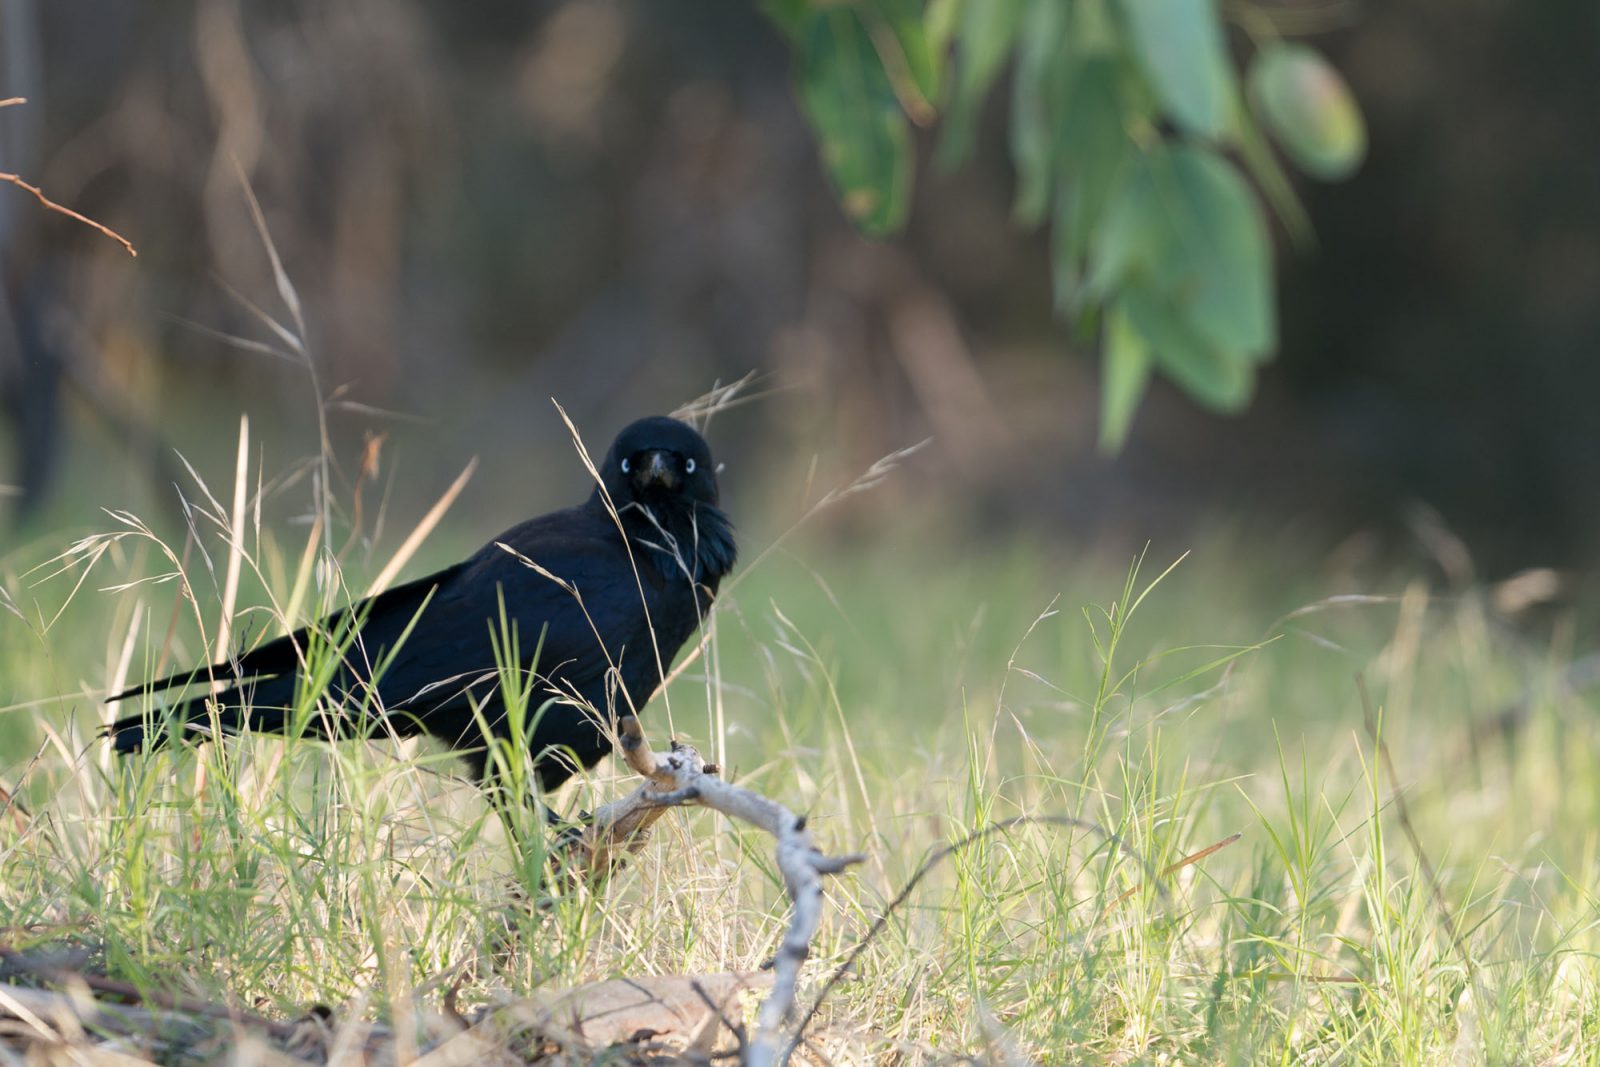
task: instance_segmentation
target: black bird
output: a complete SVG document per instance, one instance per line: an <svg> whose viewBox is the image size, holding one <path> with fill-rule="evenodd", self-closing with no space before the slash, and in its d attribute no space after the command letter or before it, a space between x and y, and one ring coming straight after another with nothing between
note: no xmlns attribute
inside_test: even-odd
<svg viewBox="0 0 1600 1067"><path fill-rule="evenodd" d="M719 508L716 472L708 446L696 430L669 417L651 417L626 426L612 445L599 472L601 483L583 504L532 519L507 531L462 563L371 597L325 618L313 629L339 652L324 693L334 707L308 716L306 732L328 738L431 734L462 753L481 782L494 774L479 715L499 738L510 731L491 633L499 635L502 597L506 619L516 625L522 670L535 672L528 743L541 787L553 788L610 752L610 719L644 706L684 641L696 631L737 554L731 522ZM213 701L223 731L284 732L290 725L313 627L266 642L228 662L176 675L117 694L107 702L216 679L229 684L221 693L186 698L173 709L182 733L208 736ZM107 731L119 753L156 747L170 734L159 718L136 716L118 720ZM538 566L537 570L498 545L502 543Z"/></svg>

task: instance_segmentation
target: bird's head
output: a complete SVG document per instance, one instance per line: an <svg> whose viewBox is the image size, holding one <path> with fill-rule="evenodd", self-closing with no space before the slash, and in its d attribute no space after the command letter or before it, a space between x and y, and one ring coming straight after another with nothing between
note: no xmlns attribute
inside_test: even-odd
<svg viewBox="0 0 1600 1067"><path fill-rule="evenodd" d="M692 427L672 418L658 416L638 420L624 429L611 446L601 473L607 491L619 509L629 502L668 512L692 512L695 503L714 505L719 501L715 467L707 443Z"/></svg>
<svg viewBox="0 0 1600 1067"><path fill-rule="evenodd" d="M694 582L713 588L734 563L736 552L732 525L717 506L719 497L715 465L705 440L693 428L677 420L658 416L634 421L619 434L607 454L600 472L604 487L635 542L649 547L664 577L689 572Z"/></svg>

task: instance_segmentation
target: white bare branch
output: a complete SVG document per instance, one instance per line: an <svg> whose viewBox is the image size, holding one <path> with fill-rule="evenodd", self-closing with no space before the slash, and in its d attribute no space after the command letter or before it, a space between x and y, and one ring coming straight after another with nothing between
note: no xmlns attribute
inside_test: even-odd
<svg viewBox="0 0 1600 1067"><path fill-rule="evenodd" d="M601 807L590 818L583 835L568 856L593 879L602 880L626 852L637 851L645 831L667 807L692 804L707 807L765 830L776 839L776 861L794 908L791 923L772 964L774 987L760 1009L756 1034L746 1051L746 1063L758 1067L784 1062L789 1054L782 1030L792 1014L800 968L810 953L810 944L821 919L823 875L835 874L865 858L861 853L834 857L824 855L813 843L805 820L771 799L719 778L716 766L707 764L693 747L675 742L669 754L654 753L636 718L628 716L619 721L619 740L625 760L645 780L631 795Z"/></svg>

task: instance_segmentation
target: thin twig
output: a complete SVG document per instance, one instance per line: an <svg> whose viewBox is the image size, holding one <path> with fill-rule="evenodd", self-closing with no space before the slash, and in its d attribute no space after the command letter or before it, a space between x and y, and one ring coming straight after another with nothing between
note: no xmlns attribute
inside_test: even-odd
<svg viewBox="0 0 1600 1067"><path fill-rule="evenodd" d="M37 187L22 179L19 175L12 173L0 173L0 181L8 182L29 192L46 208L74 219L96 230L121 244L131 256L136 257L138 253L131 242L112 229L80 213L51 200Z"/></svg>

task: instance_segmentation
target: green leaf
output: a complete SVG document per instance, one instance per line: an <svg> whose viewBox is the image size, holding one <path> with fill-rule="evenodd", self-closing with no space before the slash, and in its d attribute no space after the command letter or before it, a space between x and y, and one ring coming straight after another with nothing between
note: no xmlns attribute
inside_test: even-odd
<svg viewBox="0 0 1600 1067"><path fill-rule="evenodd" d="M1107 318L1103 350L1101 420L1099 446L1104 453L1119 450L1126 439L1132 418L1147 387L1151 368L1150 350L1145 340L1132 326L1120 308L1115 308Z"/></svg>
<svg viewBox="0 0 1600 1067"><path fill-rule="evenodd" d="M1066 318L1081 310L1086 288L1084 284L1082 242L1086 241L1086 231L1074 227L1074 200L1078 192L1077 183L1067 178L1058 177L1050 240L1052 275L1053 305L1057 316Z"/></svg>
<svg viewBox="0 0 1600 1067"><path fill-rule="evenodd" d="M1032 0L1024 19L1017 50L1017 62L1013 82L1013 103L1010 129L1012 154L1019 178L1014 217L1025 226L1038 226L1050 206L1057 141L1057 122L1072 64L1065 40L1070 8L1056 0Z"/></svg>
<svg viewBox="0 0 1600 1067"><path fill-rule="evenodd" d="M940 166L948 169L967 157L973 143L977 115L984 99L1010 52L1026 7L1026 0L964 0L955 35L956 51L953 94L945 113L944 129L937 157Z"/></svg>
<svg viewBox="0 0 1600 1067"><path fill-rule="evenodd" d="M1088 295L1102 300L1135 280L1155 291L1208 346L1247 361L1267 358L1277 343L1270 242L1258 203L1241 176L1228 162L1209 150L1191 146L1158 144L1143 154L1109 208L1095 235L1087 286Z"/></svg>
<svg viewBox="0 0 1600 1067"><path fill-rule="evenodd" d="M1205 138L1220 139L1230 131L1237 96L1231 63L1214 0L1122 0L1134 51L1166 114L1186 131Z"/></svg>
<svg viewBox="0 0 1600 1067"><path fill-rule="evenodd" d="M1064 251L1077 262L1088 252L1090 238L1121 176L1130 164L1134 146L1128 135L1124 98L1118 87L1122 78L1117 64L1109 59L1096 57L1077 65L1066 91L1066 103L1059 130L1059 168L1065 181L1065 199L1058 202L1055 224L1065 242Z"/></svg>
<svg viewBox="0 0 1600 1067"><path fill-rule="evenodd" d="M1278 217L1296 248L1303 251L1315 246L1315 236L1310 218L1289 177L1268 144L1265 136L1248 111L1239 114L1237 145L1240 158Z"/></svg>
<svg viewBox="0 0 1600 1067"><path fill-rule="evenodd" d="M931 123L937 114L935 104L940 97L944 70L943 53L934 49L928 27L924 0L871 0L858 8L868 27L887 72L907 115L919 125Z"/></svg>
<svg viewBox="0 0 1600 1067"><path fill-rule="evenodd" d="M900 228L909 209L914 162L909 125L885 68L863 22L853 10L836 7L815 11L796 46L801 54L799 85L800 102L818 137L824 162L846 212L869 234L880 235Z"/></svg>
<svg viewBox="0 0 1600 1067"><path fill-rule="evenodd" d="M1254 385L1254 362L1269 355L1275 342L1270 246L1258 206L1248 186L1230 164L1211 151L1193 146L1158 144L1138 157L1095 230L1085 291L1094 299L1110 302L1105 339L1108 355L1131 344L1120 331L1132 331L1148 349L1149 361L1203 405L1225 413L1240 410L1249 399ZM1107 406L1105 442L1113 442L1123 413ZM1117 401L1124 404L1126 388L1118 383Z"/></svg>
<svg viewBox="0 0 1600 1067"><path fill-rule="evenodd" d="M1336 70L1316 51L1304 45L1280 43L1267 44L1255 57L1249 77L1250 97L1257 113L1289 157L1305 172L1326 180L1340 180L1352 174L1365 156L1366 134L1363 118L1351 92Z"/></svg>
<svg viewBox="0 0 1600 1067"><path fill-rule="evenodd" d="M793 39L799 35L810 15L809 0L761 0L761 9L784 33Z"/></svg>
<svg viewBox="0 0 1600 1067"><path fill-rule="evenodd" d="M1110 318L1125 317L1126 326L1145 344L1155 365L1202 405L1223 413L1236 413L1247 404L1253 392L1254 371L1248 361L1213 348L1185 322L1182 312L1166 303L1161 295L1141 285L1132 285L1120 294L1113 305Z"/></svg>
<svg viewBox="0 0 1600 1067"><path fill-rule="evenodd" d="M1180 303L1191 326L1214 347L1252 359L1265 359L1277 345L1270 241L1258 202L1233 165L1207 149L1178 145L1166 153L1167 166L1155 171L1157 195L1164 208L1155 273L1164 291Z"/></svg>
<svg viewBox="0 0 1600 1067"><path fill-rule="evenodd" d="M1084 295L1091 300L1107 300L1136 272L1153 272L1163 236L1159 228L1161 208L1155 185L1156 156L1165 156L1165 146L1159 146L1132 162L1126 181L1114 193L1098 226L1092 228L1090 260Z"/></svg>
<svg viewBox="0 0 1600 1067"><path fill-rule="evenodd" d="M1108 6L1113 0L1076 0L1072 5L1072 33L1075 51L1081 56L1121 54L1122 50L1121 36L1116 26L1116 22Z"/></svg>
<svg viewBox="0 0 1600 1067"><path fill-rule="evenodd" d="M938 56L944 57L956 32L957 19L961 10L962 0L928 0L924 21L924 28L930 49Z"/></svg>

